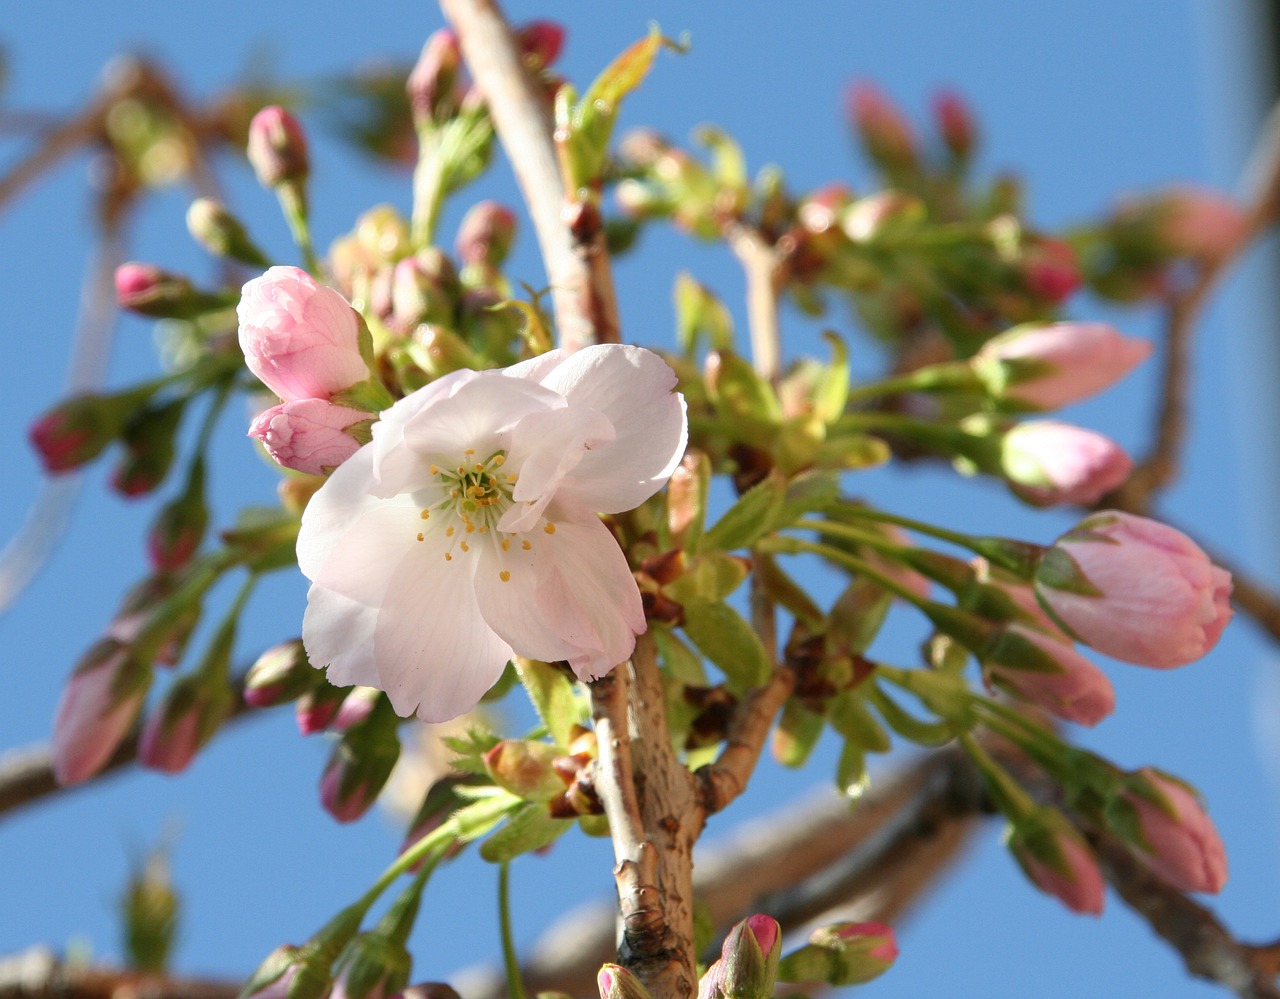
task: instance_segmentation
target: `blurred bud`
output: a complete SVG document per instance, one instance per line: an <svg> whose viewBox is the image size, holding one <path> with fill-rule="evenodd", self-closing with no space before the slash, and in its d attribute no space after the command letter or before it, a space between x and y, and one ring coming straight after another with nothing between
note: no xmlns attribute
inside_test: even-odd
<svg viewBox="0 0 1280 999"><path fill-rule="evenodd" d="M326 475L361 448L361 443L354 434L367 429L372 414L333 404L322 399L298 399L269 408L255 418L246 435L257 439L276 462L282 466L312 475Z"/></svg>
<svg viewBox="0 0 1280 999"><path fill-rule="evenodd" d="M554 63L562 49L566 32L561 24L548 20L534 20L518 27L515 32L517 45L527 66L536 72L549 66Z"/></svg>
<svg viewBox="0 0 1280 999"><path fill-rule="evenodd" d="M444 326L428 324L417 326L412 335L412 341L420 348L416 359L431 376L436 377L454 371L476 367L474 353L457 333Z"/></svg>
<svg viewBox="0 0 1280 999"><path fill-rule="evenodd" d="M63 691L56 715L52 740L53 771L58 783L64 786L78 783L92 776L102 769L131 728L144 700L152 678L152 667L136 657L132 648L111 637L98 641L85 652Z"/></svg>
<svg viewBox="0 0 1280 999"><path fill-rule="evenodd" d="M139 761L148 768L176 774L186 769L200 749L209 741L229 715L232 707L233 696L224 675L203 671L180 677L170 686L161 702L148 718L141 733L138 754Z"/></svg>
<svg viewBox="0 0 1280 999"><path fill-rule="evenodd" d="M1019 325L989 340L970 361L974 372L988 393L999 400L1034 409L1053 409L1088 398L1119 381L1150 355L1153 348L1150 342L1125 336L1105 323L1062 323Z"/></svg>
<svg viewBox="0 0 1280 999"><path fill-rule="evenodd" d="M270 262L258 247L253 243L243 225L216 199L203 197L194 200L187 211L186 220L188 230L197 243L215 256L231 259L255 268L264 269L270 266Z"/></svg>
<svg viewBox="0 0 1280 999"><path fill-rule="evenodd" d="M1124 450L1108 438L1095 432L1058 421L1036 420L1019 424L1003 436L1001 443L1001 467L1013 493L1034 506L1075 505L1089 506L1124 483L1132 470L1133 462Z"/></svg>
<svg viewBox="0 0 1280 999"><path fill-rule="evenodd" d="M226 304L221 297L202 293L196 290L187 278L145 263L129 262L116 267L114 278L117 303L120 307L145 316L160 318L185 318Z"/></svg>
<svg viewBox="0 0 1280 999"><path fill-rule="evenodd" d="M1214 893L1220 892L1227 879L1227 864L1224 846L1216 829L1194 792L1181 782L1153 768L1145 768L1128 777L1123 799L1134 811L1138 825L1140 856L1152 870L1182 891Z"/></svg>
<svg viewBox="0 0 1280 999"><path fill-rule="evenodd" d="M495 201L488 200L477 203L466 214L459 228L455 248L458 258L465 264L485 264L495 267L500 266L508 255L515 233L516 222L514 214L504 206Z"/></svg>
<svg viewBox="0 0 1280 999"><path fill-rule="evenodd" d="M850 88L848 96L848 108L853 125L861 137L872 160L884 169L895 171L916 165L917 160L917 140L912 126L898 107L875 85L866 81L859 81Z"/></svg>
<svg viewBox="0 0 1280 999"><path fill-rule="evenodd" d="M336 687L324 682L306 691L300 695L295 706L295 715L300 734L305 736L326 730L337 715L350 687Z"/></svg>
<svg viewBox="0 0 1280 999"><path fill-rule="evenodd" d="M1155 238L1168 251L1175 255L1191 257L1206 261L1215 261L1230 253L1244 241L1249 230L1248 215L1231 200L1215 191L1188 186L1172 188L1158 195L1141 207L1150 213L1155 226Z"/></svg>
<svg viewBox="0 0 1280 999"><path fill-rule="evenodd" d="M115 394L81 394L63 401L36 420L29 428L29 438L47 472L58 473L74 469L92 460L121 435L127 425L145 402L146 396L137 392L123 392Z"/></svg>
<svg viewBox="0 0 1280 999"><path fill-rule="evenodd" d="M811 935L809 944L782 959L778 969L778 979L789 982L824 981L832 985L850 985L868 982L887 971L899 955L893 930L885 924L874 922L861 923L839 923L817 929Z"/></svg>
<svg viewBox="0 0 1280 999"><path fill-rule="evenodd" d="M199 548L207 528L209 517L204 495L203 459L198 458L194 461L184 491L160 509L148 533L147 550L153 568L160 572L172 572L186 566Z"/></svg>
<svg viewBox="0 0 1280 999"><path fill-rule="evenodd" d="M255 971L241 992L241 997L257 999L287 999L293 982L301 970L303 955L302 949L294 945L282 945L272 952Z"/></svg>
<svg viewBox="0 0 1280 999"><path fill-rule="evenodd" d="M412 965L412 959L404 944L388 938L385 934L371 932L358 935L352 942L331 994L331 999L388 999L399 994L408 979Z"/></svg>
<svg viewBox="0 0 1280 999"><path fill-rule="evenodd" d="M1084 519L1046 551L1034 576L1037 595L1055 621L1077 640L1121 661L1157 668L1172 668L1190 663L1206 654L1216 643L1231 617L1231 574L1212 563L1202 549L1180 532L1157 521L1117 511L1100 511Z"/></svg>
<svg viewBox="0 0 1280 999"><path fill-rule="evenodd" d="M392 272L390 283L390 318L397 328L407 331L422 323L428 323L449 326L453 325L460 289L459 280L453 265L445 254L437 248L429 247L399 261Z"/></svg>
<svg viewBox="0 0 1280 999"><path fill-rule="evenodd" d="M976 145L977 139L976 127L972 113L967 103L956 91L944 90L934 95L933 108L939 131L944 144L953 156L961 162L969 159Z"/></svg>
<svg viewBox="0 0 1280 999"><path fill-rule="evenodd" d="M1064 301L1080 287L1083 280L1075 251L1070 244L1062 240L1048 237L1038 237L1028 242L1021 257L1020 268L1027 291L1037 298L1054 305Z"/></svg>
<svg viewBox="0 0 1280 999"><path fill-rule="evenodd" d="M997 652L984 661L985 673L989 681L1060 718L1091 727L1114 712L1115 694L1109 679L1099 668L1075 650L1073 646L1035 629L1015 623L1007 626L1005 638L997 644ZM1024 651L1030 646L1038 655L1020 658L1014 645L1020 645ZM1056 668L1046 669L1045 656Z"/></svg>
<svg viewBox="0 0 1280 999"><path fill-rule="evenodd" d="M567 783L556 770L555 762L560 753L556 747L548 743L527 740L509 739L500 742L485 754L484 760L487 771L497 785L526 800L548 800L564 793Z"/></svg>
<svg viewBox="0 0 1280 999"><path fill-rule="evenodd" d="M260 184L271 190L283 183L305 181L309 172L308 144L300 123L290 112L278 105L270 105L259 110L250 122L246 153Z"/></svg>
<svg viewBox="0 0 1280 999"><path fill-rule="evenodd" d="M161 975L167 968L179 921L180 899L172 885L168 853L165 848L158 847L150 851L141 865L135 865L121 899L122 921L124 932L124 951L129 969Z"/></svg>
<svg viewBox="0 0 1280 999"><path fill-rule="evenodd" d="M847 206L841 218L841 225L846 235L855 243L871 242L877 238L907 228L914 227L926 218L926 209L923 202L914 195L903 191L887 190L860 199Z"/></svg>
<svg viewBox="0 0 1280 999"><path fill-rule="evenodd" d="M433 33L427 40L407 81L406 88L415 125L419 129L446 121L456 113L458 106L458 75L461 64L461 53L457 36L449 28L442 28Z"/></svg>
<svg viewBox="0 0 1280 999"><path fill-rule="evenodd" d="M400 745L396 730L397 719L388 702L382 701L366 719L347 730L334 748L321 779L321 801L326 810L340 822L350 822L362 816L374 802L387 780L400 752Z"/></svg>
<svg viewBox="0 0 1280 999"><path fill-rule="evenodd" d="M130 420L123 433L125 452L113 470L111 485L121 495L132 497L149 493L159 486L169 471L176 453L175 438L187 400L180 398L168 403L143 409Z"/></svg>
<svg viewBox="0 0 1280 999"><path fill-rule="evenodd" d="M263 652L248 671L245 678L243 698L251 707L271 707L293 700L316 686L322 680L322 674L311 667L300 638L281 643Z"/></svg>
<svg viewBox="0 0 1280 999"><path fill-rule="evenodd" d="M1104 900L1104 883L1095 857L1077 831L1055 810L1039 809L1014 825L1009 836L1008 847L1028 878L1041 890L1057 898L1074 913L1097 915L1102 912Z"/></svg>
<svg viewBox="0 0 1280 999"><path fill-rule="evenodd" d="M652 999L651 994L635 975L620 965L609 963L603 965L597 975L597 983L601 999Z"/></svg>
<svg viewBox="0 0 1280 999"><path fill-rule="evenodd" d="M331 731L344 732L369 717L383 695L379 689L367 686L353 686L343 700L328 727Z"/></svg>

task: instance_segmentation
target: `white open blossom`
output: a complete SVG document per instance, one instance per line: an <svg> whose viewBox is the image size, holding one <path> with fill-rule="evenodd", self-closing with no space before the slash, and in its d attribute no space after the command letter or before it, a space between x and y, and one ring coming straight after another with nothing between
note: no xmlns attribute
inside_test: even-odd
<svg viewBox="0 0 1280 999"><path fill-rule="evenodd" d="M302 634L310 660L337 685L360 684L386 690L397 712L435 722L453 718L475 705L513 654L549 661L566 660L581 679L596 679L629 657L645 624L637 587L616 540L595 514L630 511L663 486L681 457L687 437L686 409L671 368L654 353L626 345L598 345L569 354L557 350L504 370L448 374L391 406L373 428L373 440L341 465L308 504L298 541L299 567L312 580Z"/></svg>

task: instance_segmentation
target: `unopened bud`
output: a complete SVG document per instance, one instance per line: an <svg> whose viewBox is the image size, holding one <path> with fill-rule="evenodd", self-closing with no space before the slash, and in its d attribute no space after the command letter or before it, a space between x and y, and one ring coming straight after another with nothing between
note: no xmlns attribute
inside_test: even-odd
<svg viewBox="0 0 1280 999"><path fill-rule="evenodd" d="M299 696L295 708L295 715L300 734L306 736L326 730L336 716L351 687L336 687L325 682L306 691Z"/></svg>
<svg viewBox="0 0 1280 999"><path fill-rule="evenodd" d="M48 411L34 422L29 429L29 439L36 450L46 471L53 473L68 471L89 462L120 436L129 422L145 402L145 396L134 391L115 394L87 393L71 397Z"/></svg>
<svg viewBox="0 0 1280 999"><path fill-rule="evenodd" d="M1027 244L1021 260L1022 276L1027 289L1034 296L1052 304L1057 304L1065 300L1081 286L1082 278L1075 250L1065 241L1047 237L1041 237Z"/></svg>
<svg viewBox="0 0 1280 999"><path fill-rule="evenodd" d="M246 674L244 685L244 701L254 707L270 707L293 700L317 686L322 681L322 673L311 667L301 640L296 639L281 643L263 652Z"/></svg>
<svg viewBox="0 0 1280 999"><path fill-rule="evenodd" d="M565 792L566 782L556 771L555 762L560 753L556 747L548 743L527 740L509 739L496 744L484 757L486 768L496 784L526 800L548 800Z"/></svg>
<svg viewBox="0 0 1280 999"><path fill-rule="evenodd" d="M597 976L597 983L601 999L652 999L651 994L635 975L622 966L610 963L602 966Z"/></svg>
<svg viewBox="0 0 1280 999"><path fill-rule="evenodd" d="M838 923L813 931L808 945L782 959L778 969L778 979L788 982L824 981L835 986L861 984L872 980L885 972L896 959L898 952L893 930L882 923L868 922L864 923Z"/></svg>
<svg viewBox="0 0 1280 999"><path fill-rule="evenodd" d="M145 767L170 773L177 773L186 769L199 751L212 737L228 716L232 706L232 694L224 677L201 672L180 677L170 687L160 704L147 720L139 740L139 760Z"/></svg>
<svg viewBox="0 0 1280 999"><path fill-rule="evenodd" d="M869 155L879 165L890 170L897 170L915 165L917 159L917 141L912 127L899 108L876 85L863 81L854 84L849 92L848 105L851 121L865 144Z"/></svg>
<svg viewBox="0 0 1280 999"><path fill-rule="evenodd" d="M406 88L415 125L419 129L435 123L442 123L454 115L458 107L458 75L461 64L461 53L458 38L451 29L443 28L433 33L426 42L406 84Z"/></svg>
<svg viewBox="0 0 1280 999"><path fill-rule="evenodd" d="M243 225L216 199L204 197L193 201L187 212L186 221L189 232L198 243L213 255L234 260L255 268L264 269L270 267L270 262L258 247L253 243Z"/></svg>
<svg viewBox="0 0 1280 999"><path fill-rule="evenodd" d="M514 236L516 223L514 214L504 206L495 201L482 201L471 208L464 217L457 236L455 247L459 259L465 264L485 264L495 267L500 266L509 253Z"/></svg>
<svg viewBox="0 0 1280 999"><path fill-rule="evenodd" d="M541 70L554 63L562 49L566 32L561 24L548 20L535 20L519 26L515 31L517 45L527 66L534 71Z"/></svg>
<svg viewBox="0 0 1280 999"><path fill-rule="evenodd" d="M162 973L166 970L177 930L180 900L171 882L167 851L161 847L149 852L141 865L133 869L121 901L122 918L125 940L124 948L130 967L143 972Z"/></svg>
<svg viewBox="0 0 1280 999"><path fill-rule="evenodd" d="M402 259L395 265L390 284L390 315L395 327L407 331L422 323L452 325L460 289L456 271L446 255L437 248L430 247Z"/></svg>
<svg viewBox="0 0 1280 999"><path fill-rule="evenodd" d="M841 225L849 239L856 243L864 243L894 232L912 228L926 219L926 209L922 201L914 195L903 191L886 190L857 200L847 207L842 216Z"/></svg>
<svg viewBox="0 0 1280 999"><path fill-rule="evenodd" d="M1103 879L1094 855L1077 831L1056 810L1045 808L1035 811L1017 822L1009 834L1008 847L1028 878L1041 890L1057 898L1074 913L1097 915L1101 913L1104 901Z"/></svg>
<svg viewBox="0 0 1280 999"><path fill-rule="evenodd" d="M398 942L379 932L361 933L353 940L331 995L331 999L387 999L399 995L411 972L412 958L402 942Z"/></svg>
<svg viewBox="0 0 1280 999"><path fill-rule="evenodd" d="M187 278L145 263L130 262L121 265L116 269L114 277L117 304L122 308L142 315L159 318L185 318L227 304L220 296L198 292Z"/></svg>
<svg viewBox="0 0 1280 999"><path fill-rule="evenodd" d="M368 210L358 219L354 235L359 246L372 261L393 264L411 252L409 225L392 205L382 204Z"/></svg>
<svg viewBox="0 0 1280 999"><path fill-rule="evenodd" d="M125 453L113 471L111 482L113 488L122 495L132 497L149 493L159 486L169 471L176 452L175 437L186 403L186 399L178 399L163 405L144 409L129 421L123 435Z"/></svg>
<svg viewBox="0 0 1280 999"><path fill-rule="evenodd" d="M350 822L362 816L375 801L390 774L400 753L400 744L396 732L397 719L389 703L384 701L378 705L367 719L349 729L335 747L323 774L321 782L321 801L326 810L339 822Z"/></svg>
<svg viewBox="0 0 1280 999"><path fill-rule="evenodd" d="M309 172L308 144L300 123L289 111L277 105L270 105L259 110L250 122L246 153L260 183L265 187L272 189L285 182L305 181Z"/></svg>
<svg viewBox="0 0 1280 999"><path fill-rule="evenodd" d="M171 572L184 567L198 550L207 528L209 517L204 495L203 461L197 457L183 492L160 510L148 533L147 548L152 566L158 571Z"/></svg>
<svg viewBox="0 0 1280 999"><path fill-rule="evenodd" d="M772 993L781 947L781 932L777 922L766 915L754 915L734 926L722 945L719 974L715 977L719 993L727 999L767 999Z"/></svg>
<svg viewBox="0 0 1280 999"><path fill-rule="evenodd" d="M56 715L52 743L53 769L58 783L64 786L81 782L101 770L130 729L141 707L152 678L151 665L139 660L131 647L115 639L105 638L98 641L83 655L63 692Z"/></svg>
<svg viewBox="0 0 1280 999"><path fill-rule="evenodd" d="M957 160L964 161L969 159L976 145L977 135L973 115L967 103L957 92L945 90L938 93L934 98L933 107L940 135L946 147Z"/></svg>

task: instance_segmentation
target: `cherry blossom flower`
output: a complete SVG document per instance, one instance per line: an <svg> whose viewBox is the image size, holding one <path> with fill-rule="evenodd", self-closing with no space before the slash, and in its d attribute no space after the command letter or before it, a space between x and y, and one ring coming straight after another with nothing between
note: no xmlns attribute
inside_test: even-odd
<svg viewBox="0 0 1280 999"><path fill-rule="evenodd" d="M582 680L598 678L629 657L645 625L639 592L617 541L595 514L632 510L664 485L683 453L687 432L684 400L674 392L675 374L657 355L629 345L597 345L569 354L557 350L501 371L454 371L394 404L373 428L373 440L340 466L309 502L298 539L299 567L312 581L302 635L310 660L336 684L375 686L387 692L397 712L440 722L469 710L496 680L513 654L549 661L566 660Z"/></svg>

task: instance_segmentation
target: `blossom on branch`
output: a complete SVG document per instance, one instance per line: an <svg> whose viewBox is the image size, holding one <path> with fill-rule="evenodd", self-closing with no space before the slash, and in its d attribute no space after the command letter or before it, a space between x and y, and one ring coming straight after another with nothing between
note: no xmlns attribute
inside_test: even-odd
<svg viewBox="0 0 1280 999"><path fill-rule="evenodd" d="M629 657L645 625L638 589L619 545L595 513L619 513L636 507L664 485L683 453L687 432L684 399L673 391L676 376L657 355L629 345L598 345L569 354L556 350L504 370L452 372L394 404L373 428L373 440L340 466L307 506L298 541L299 567L312 581L302 635L310 660L336 684L374 686L387 692L397 713L442 722L473 707L515 654L545 661L565 660L583 680L598 678Z"/></svg>

